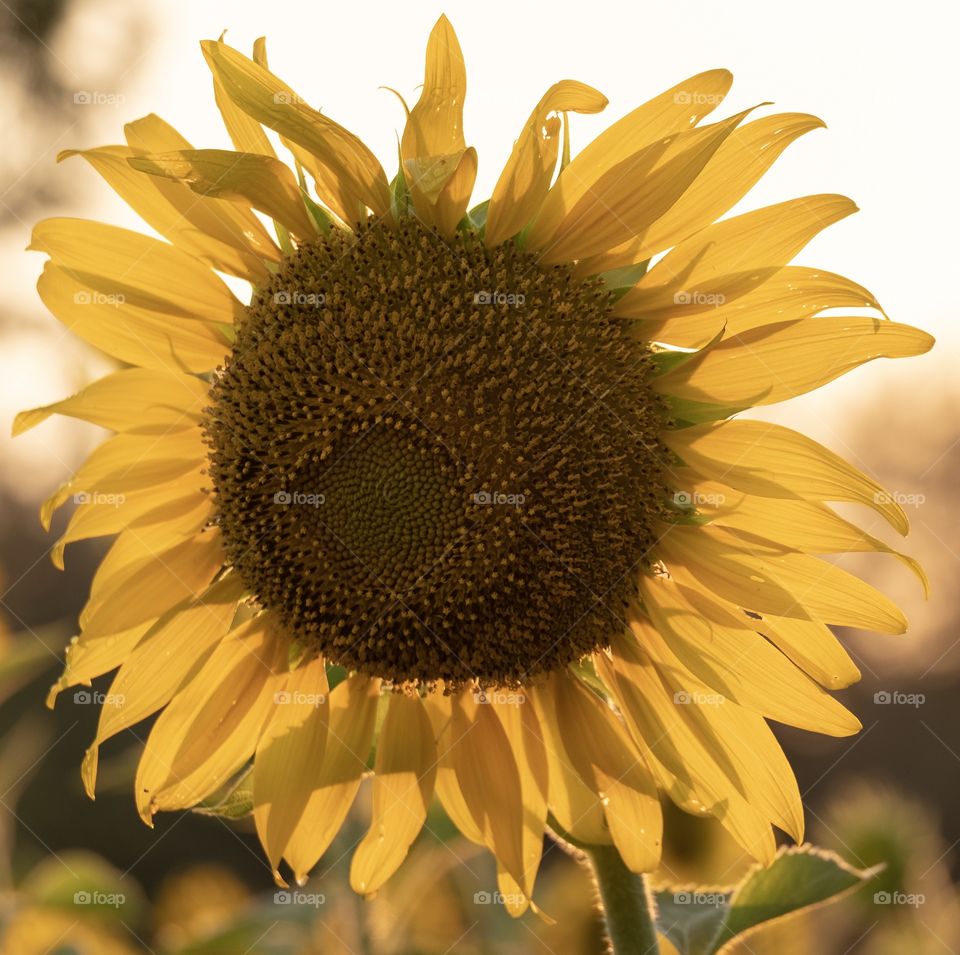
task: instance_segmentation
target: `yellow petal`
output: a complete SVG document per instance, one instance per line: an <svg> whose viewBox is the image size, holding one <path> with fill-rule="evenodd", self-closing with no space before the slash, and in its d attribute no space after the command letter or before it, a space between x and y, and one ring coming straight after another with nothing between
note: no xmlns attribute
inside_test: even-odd
<svg viewBox="0 0 960 955"><path fill-rule="evenodd" d="M560 143L561 122L554 114L570 111L587 114L601 112L608 103L607 98L591 87L573 80L565 80L551 86L534 108L514 145L510 156L491 195L485 229L485 243L491 247L499 245L519 232L535 217L547 194L554 174Z"/></svg>
<svg viewBox="0 0 960 955"><path fill-rule="evenodd" d="M193 427L197 424L208 401L208 384L190 375L155 370L129 369L107 375L70 397L51 404L19 413L14 420L13 435L21 434L55 414L70 416L116 431L165 432Z"/></svg>
<svg viewBox="0 0 960 955"><path fill-rule="evenodd" d="M287 643L274 631L268 614L263 614L237 628L219 643L193 678L174 697L153 726L135 775L135 797L140 815L149 825L156 811L189 808L224 785L253 754L262 726L273 709L274 677L286 663Z"/></svg>
<svg viewBox="0 0 960 955"><path fill-rule="evenodd" d="M549 765L541 726L532 702L524 694L506 695L507 699L500 699L501 694L491 698L490 703L504 728L519 771L523 806L523 829L524 879L518 883L503 866L498 868L498 879L506 908L513 917L519 917L528 907L541 859L549 793Z"/></svg>
<svg viewBox="0 0 960 955"><path fill-rule="evenodd" d="M549 791L549 807L561 828L579 841L589 844L612 844L612 839L605 820L602 801L580 776L568 751L558 724L553 688L547 685L528 689L541 728L548 767Z"/></svg>
<svg viewBox="0 0 960 955"><path fill-rule="evenodd" d="M149 154L129 159L129 164L136 170L182 183L195 193L203 196L245 202L279 222L300 238L308 239L317 233L307 213L299 188L290 170L285 164L270 156L213 149L203 149Z"/></svg>
<svg viewBox="0 0 960 955"><path fill-rule="evenodd" d="M120 297L124 303L184 319L193 318L220 324L230 324L243 315L243 306L218 276L194 257L169 244L132 231L89 220L60 218L42 220L35 226L29 250L48 252L54 264L72 272L77 280L105 295Z"/></svg>
<svg viewBox="0 0 960 955"><path fill-rule="evenodd" d="M237 603L243 594L243 584L235 574L209 587L202 594L167 612L150 627L124 660L112 683L101 708L96 736L84 759L82 776L87 794L93 799L95 789L98 748L105 740L148 717L168 703L179 688L195 671L215 643L226 636L236 611Z"/></svg>
<svg viewBox="0 0 960 955"><path fill-rule="evenodd" d="M705 311L681 314L656 320L637 320L634 327L634 336L686 348L701 348L716 338L720 332L732 336L772 321L788 321L811 316L827 308L842 307L869 307L882 311L878 301L868 290L847 278L833 273L797 266L784 266L752 291L727 303L715 303Z"/></svg>
<svg viewBox="0 0 960 955"><path fill-rule="evenodd" d="M235 149L239 151L270 156L276 156L275 151L260 123L249 116L228 96L218 78L213 60L204 52L205 59L212 74L215 101L220 112L226 129Z"/></svg>
<svg viewBox="0 0 960 955"><path fill-rule="evenodd" d="M128 598L132 591L125 580L117 583L113 589L97 596L97 607L85 622L84 633L91 638L129 628L146 619L159 616L175 605L203 591L223 565L224 557L219 530L209 530L201 533L156 556L139 568L136 578L135 601Z"/></svg>
<svg viewBox="0 0 960 955"><path fill-rule="evenodd" d="M890 494L875 482L828 449L799 433L777 425L759 421L735 420L666 432L662 436L664 443L681 458L686 465L700 474L759 497L821 501L842 501L865 504L881 514L903 535L909 530L906 515Z"/></svg>
<svg viewBox="0 0 960 955"><path fill-rule="evenodd" d="M147 619L126 631L103 636L88 641L76 636L67 647L64 673L51 688L47 698L47 705L52 708L59 693L66 688L79 684L89 685L92 679L118 667L124 662L143 636L156 621Z"/></svg>
<svg viewBox="0 0 960 955"><path fill-rule="evenodd" d="M378 736L373 785L371 826L353 854L349 880L355 892L367 895L374 893L400 866L422 827L432 798L436 773L437 752L431 723L419 698L395 692L390 698L386 714Z"/></svg>
<svg viewBox="0 0 960 955"><path fill-rule="evenodd" d="M155 435L119 434L111 437L95 448L75 474L44 502L41 508L41 520L45 528L49 529L51 517L59 507L73 496L76 503L82 503L95 492L116 496L115 503L120 503L120 496L128 492L175 481L178 477L200 467L206 459L206 450L200 428L172 432L159 440Z"/></svg>
<svg viewBox="0 0 960 955"><path fill-rule="evenodd" d="M122 146L106 146L95 149L63 151L58 156L58 161L74 156L82 156L144 221L180 249L202 260L212 268L258 283L266 280L269 274L262 259L279 260L279 252L254 216L252 223L243 216L240 208L224 202L199 200L189 189L174 183L159 182L137 171L128 161L140 154L138 149Z"/></svg>
<svg viewBox="0 0 960 955"><path fill-rule="evenodd" d="M815 502L742 496L735 506L720 508L713 514L713 523L739 533L747 540L758 536L806 553L823 554L870 551L890 554L896 557L915 574L923 587L925 595L929 596L929 581L920 564L914 559L896 550L838 515L828 506Z"/></svg>
<svg viewBox="0 0 960 955"><path fill-rule="evenodd" d="M367 761L372 743L381 681L355 674L334 688L330 696L329 728L322 764L317 775L309 782L308 795L299 820L284 852L298 883L303 883L336 834L348 812L367 768Z"/></svg>
<svg viewBox="0 0 960 955"><path fill-rule="evenodd" d="M803 841L805 828L802 800L792 768L775 736L761 716L731 702L700 704L695 694L704 690L694 689L690 703L683 705L689 712L689 721L710 744L723 750L735 772L742 781L747 801L798 843Z"/></svg>
<svg viewBox="0 0 960 955"><path fill-rule="evenodd" d="M184 207L184 215L194 221L198 229L215 236L225 231L224 241L231 242L244 252L266 261L277 262L281 257L279 250L264 226L249 207L249 203L225 201L214 199L200 199L187 188L170 183L154 183L167 196L176 196L178 206ZM192 149L192 145L172 127L154 114L149 115L125 125L125 133L128 145L139 153L165 153L171 151ZM261 263L258 272L264 271Z"/></svg>
<svg viewBox="0 0 960 955"><path fill-rule="evenodd" d="M257 831L276 877L280 861L319 780L328 738L329 716L329 690L324 659L316 658L279 678L275 684L272 711L257 745L253 773L254 818Z"/></svg>
<svg viewBox="0 0 960 955"><path fill-rule="evenodd" d="M639 584L645 608L659 636L645 635L648 640L660 639L688 671L723 696L771 719L814 732L844 737L860 730L859 721L753 629L745 616L736 616L694 586L683 586L672 580L644 577ZM664 656L654 645L653 654Z"/></svg>
<svg viewBox="0 0 960 955"><path fill-rule="evenodd" d="M805 133L824 125L822 121L808 114L786 113L762 118L735 130L721 144L701 174L673 206L642 233L605 253L580 264L578 270L585 274L594 274L639 263L672 246L712 223L736 204L762 177L788 145Z"/></svg>
<svg viewBox="0 0 960 955"><path fill-rule="evenodd" d="M432 725L438 753L438 765L435 784L436 794L445 812L463 836L478 845L485 845L484 835L467 804L459 783L453 756L456 739L453 735L452 697L445 694L440 690L428 694L424 699L424 706Z"/></svg>
<svg viewBox="0 0 960 955"><path fill-rule="evenodd" d="M769 640L797 666L823 686L832 690L842 689L859 681L861 673L833 633L821 622L765 614L755 622L756 629Z"/></svg>
<svg viewBox="0 0 960 955"><path fill-rule="evenodd" d="M202 527L210 515L209 499L204 500L203 488L208 481L202 468L179 477L172 485L154 485L124 494L121 501L107 496L94 497L81 503L74 511L64 532L51 549L51 559L59 569L63 568L64 547L69 543L89 538L117 534L130 527L188 515Z"/></svg>
<svg viewBox="0 0 960 955"><path fill-rule="evenodd" d="M558 724L568 752L581 778L589 782L603 804L605 816L613 839L625 864L634 872L650 872L659 864L662 839L662 820L657 789L642 757L609 707L571 676L565 674L554 678L553 685Z"/></svg>
<svg viewBox="0 0 960 955"><path fill-rule="evenodd" d="M408 115L400 146L400 152L405 176L418 215L431 225L454 218L454 227L466 208L466 200L457 216L451 207L451 197L444 195L444 188L460 167L465 148L463 125L463 107L466 91L466 71L460 46L455 33L446 16L441 15L431 32L427 45L424 81L420 97ZM476 156L475 151L472 162L473 174L467 187L462 183L457 190L458 202L466 190L468 202L476 170ZM462 179L467 180L468 166L461 174Z"/></svg>
<svg viewBox="0 0 960 955"><path fill-rule="evenodd" d="M343 220L351 224L365 218L367 207L377 216L386 216L390 209L390 192L385 175L375 156L357 137L322 114L310 108L295 92L266 69L221 42L205 40L201 45L214 74L229 98L253 119L273 129L308 151L311 160L308 168L315 179L322 198Z"/></svg>
<svg viewBox="0 0 960 955"><path fill-rule="evenodd" d="M601 675L613 693L636 742L649 747L655 767L659 766L665 789L672 799L688 811L713 814L749 853L766 864L773 860L776 847L769 821L745 799L743 781L735 774L722 748L709 745L688 722L675 700L674 691L666 685L653 663L642 636L639 641L615 636L612 645L613 656L596 655Z"/></svg>
<svg viewBox="0 0 960 955"><path fill-rule="evenodd" d="M432 212L432 223L443 237L450 238L454 233L457 226L467 211L476 177L478 159L476 151L472 146L464 151L454 172L447 180Z"/></svg>
<svg viewBox="0 0 960 955"><path fill-rule="evenodd" d="M617 304L616 315L656 321L714 310L718 304L729 303L755 289L785 265L821 230L856 211L854 203L845 197L836 195L813 195L769 206L718 222L701 230L675 247L642 278Z"/></svg>
<svg viewBox="0 0 960 955"><path fill-rule="evenodd" d="M684 669L679 660L669 652L661 657L664 645L661 639L652 658L667 692L672 698L675 713L684 727L682 734L690 733L698 742L698 749L712 754L712 766L694 754L690 764L700 765L716 784L738 793L772 822L801 842L804 826L802 802L791 767L775 737L761 716L711 692L709 687ZM637 636L649 648L657 639L649 640L650 628L642 625L634 636L627 632L614 637L614 655L629 659L634 656ZM678 720L672 719L669 726L676 727Z"/></svg>
<svg viewBox="0 0 960 955"><path fill-rule="evenodd" d="M529 235L533 247L540 247L552 236L565 217L603 176L647 146L664 138L691 128L721 102L732 82L732 76L727 70L712 70L692 77L664 92L636 109L606 130L577 155L561 173L546 197Z"/></svg>
<svg viewBox="0 0 960 955"><path fill-rule="evenodd" d="M519 771L509 740L500 721L489 705L477 703L468 689L451 698L451 729L440 745L450 747L445 754L441 748L440 754L449 758L465 803L485 844L510 875L521 885L525 880L525 869L523 839L523 800Z"/></svg>
<svg viewBox="0 0 960 955"><path fill-rule="evenodd" d="M207 519L198 527L197 514L188 511L183 517L174 516L169 520L163 520L144 525L137 521L118 535L96 570L90 589L90 596L80 615L80 627L85 627L96 610L123 582L128 586L133 585L141 571L153 561L195 536L202 527L207 526L214 513L209 501L205 512Z"/></svg>
<svg viewBox="0 0 960 955"><path fill-rule="evenodd" d="M280 142L292 154L296 166L298 180L303 181L303 170L309 170L314 177L320 191L330 193L330 189L325 189L323 184L328 175L322 168L318 167L314 157L309 151L298 145L286 136L280 136ZM258 37L253 43L253 62L264 69L269 71L270 67L267 61L267 37ZM235 105L231 103L232 108L240 113L248 122L253 123L263 134L263 128ZM267 155L275 155L273 148L268 141L266 150L260 149L250 150L254 152L263 152ZM215 78L214 87L220 86ZM335 182L332 188L335 192L337 188ZM322 212L329 214L329 207ZM212 63L208 57L211 67Z"/></svg>
<svg viewBox="0 0 960 955"><path fill-rule="evenodd" d="M660 539L658 547L665 560L685 567L705 586L726 600L746 610L802 619L818 619L825 623L869 629L884 633L904 633L907 622L895 604L874 588L831 563L763 541L752 541L748 544L720 528L674 526Z"/></svg>
<svg viewBox="0 0 960 955"><path fill-rule="evenodd" d="M170 553L176 554L206 526L196 527L195 514L188 512L189 517L174 517L171 522L156 523L146 526L133 526L121 531L97 568L90 589L90 595L80 614L79 622L82 629L86 628L93 616L105 602L112 600L122 587L136 586L138 576L149 568L155 562ZM206 514L212 517L212 508L207 508ZM172 522L174 529L169 531Z"/></svg>
<svg viewBox="0 0 960 955"><path fill-rule="evenodd" d="M867 317L837 317L829 316L770 324L732 335L656 379L655 388L662 393L694 401L739 408L775 403L813 390L867 362L880 357L895 358L919 355L933 347L933 337L918 329L886 320Z"/></svg>
<svg viewBox="0 0 960 955"><path fill-rule="evenodd" d="M651 143L608 170L594 182L551 232L541 227L539 217L531 229L527 242L530 247L542 249L541 261L547 265L592 257L644 233L677 202L692 184L722 144L747 114L746 110L722 122L674 134Z"/></svg>
<svg viewBox="0 0 960 955"><path fill-rule="evenodd" d="M78 280L68 271L47 262L37 285L40 298L57 319L69 330L105 353L123 362L161 371L209 373L222 362L229 349L229 344L220 329L209 324L157 313L125 303L122 297L106 295Z"/></svg>

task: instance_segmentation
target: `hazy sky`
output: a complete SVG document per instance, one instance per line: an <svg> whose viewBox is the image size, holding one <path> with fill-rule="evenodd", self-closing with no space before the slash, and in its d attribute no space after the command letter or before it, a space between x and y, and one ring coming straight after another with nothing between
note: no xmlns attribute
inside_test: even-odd
<svg viewBox="0 0 960 955"><path fill-rule="evenodd" d="M134 8L120 0L80 0L47 50L66 87L101 93L99 105L73 107L63 129L54 129L33 162L75 189L62 214L108 218L119 225L141 226L80 159L55 166L54 155L63 148L122 141L122 123L154 110L180 128L198 146L228 146L210 92L210 78L196 42L226 30L228 40L245 51L261 33L267 36L271 66L315 106L364 137L392 175L403 111L386 84L415 101L427 34L439 12L446 12L460 35L469 75L465 121L467 140L481 152L475 198L487 195L532 105L552 82L569 76L590 83L608 95L611 105L600 116L573 117L574 150L635 105L697 71L723 65L735 73L734 89L715 117L770 99L775 110L815 112L829 124L794 143L737 211L809 193L842 192L856 200L862 211L819 235L796 261L845 273L873 290L893 318L926 327L941 339L933 354L906 362L868 365L824 391L794 404L787 420L805 419L830 444L837 397L861 405L875 396L908 396L916 388L955 387L948 354L958 341L955 275L958 248L957 127L949 108L957 87L953 69L960 5L946 2L899 4L812 0L791 6L768 2L576 3L465 2L400 4L359 1L330 3L167 0ZM53 398L89 376L93 367L78 347L47 352L49 375L36 366L51 326L36 318L38 334L7 345L0 405L2 412ZM13 313L41 315L33 287L44 257L24 252L30 223L22 223L0 235L0 254ZM119 80L112 65L126 60L125 29L140 15L147 30L142 54ZM49 465L49 437L21 438L20 460L38 454Z"/></svg>

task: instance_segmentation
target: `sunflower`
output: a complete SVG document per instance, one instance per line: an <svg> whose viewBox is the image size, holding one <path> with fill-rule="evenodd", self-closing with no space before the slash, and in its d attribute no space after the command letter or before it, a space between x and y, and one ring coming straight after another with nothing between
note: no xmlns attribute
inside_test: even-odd
<svg viewBox="0 0 960 955"><path fill-rule="evenodd" d="M787 264L816 233L856 210L844 196L812 195L722 219L792 142L823 123L799 112L700 123L724 99L733 78L723 69L695 75L624 116L571 159L567 114L600 112L608 101L592 87L568 79L549 87L524 124L488 201L470 207L478 160L463 131L465 64L452 26L442 17L429 37L422 95L407 113L393 181L358 137L309 105L269 70L262 39L249 58L219 40L201 44L232 150L196 149L155 114L126 125L126 144L77 151L163 240L91 221L55 217L37 225L30 247L50 256L38 284L41 299L68 328L124 365L66 400L20 414L16 432L61 413L115 431L41 508L44 524L68 500L79 502L52 553L59 567L68 542L113 535L53 694L117 668L81 773L92 797L101 743L154 715L134 783L141 817L194 806L249 771L256 828L276 878L306 879L337 833L364 779L371 779L370 826L352 854L351 885L370 895L401 865L435 796L462 834L496 856L500 894L514 916L530 907L546 827L584 845L613 845L632 872L653 870L662 848L661 794L689 812L715 816L751 857L772 860L775 826L800 841L804 817L795 779L767 720L839 737L861 726L829 693L860 676L828 624L900 634L907 624L891 601L823 555L875 550L896 555L926 583L918 564L839 515L829 502L866 504L903 534L908 523L895 497L828 449L789 429L736 415L813 390L869 359L924 353L931 337L887 318L870 291L837 274Z"/></svg>

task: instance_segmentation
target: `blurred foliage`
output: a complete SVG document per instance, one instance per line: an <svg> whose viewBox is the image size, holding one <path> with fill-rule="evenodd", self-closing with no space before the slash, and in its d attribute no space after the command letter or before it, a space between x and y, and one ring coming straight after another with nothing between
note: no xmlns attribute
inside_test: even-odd
<svg viewBox="0 0 960 955"><path fill-rule="evenodd" d="M74 826L72 849L46 843L46 833L25 822L27 799L49 753L55 753L51 714L42 709L43 685L56 671L55 647L62 646L68 631L63 627L13 635L0 631L0 853L0 955L123 955L146 952L156 955L424 955L514 953L544 950L560 955L597 955L605 950L590 877L555 844L547 842L537 894L541 909L556 921L529 916L514 922L497 902L495 870L486 853L462 839L436 806L402 871L371 901L356 897L346 885L350 851L364 830L369 793L365 787L343 830L307 885L286 890L273 888L247 821L181 814L163 832L146 830L146 853L177 837L175 828L188 822L214 832L229 829L228 842L241 844L249 865L224 864L218 846L187 840L159 874L147 869L148 884L141 884L137 854L119 851L120 866L89 849L103 834ZM947 867L949 854L936 821L925 807L885 787L858 785L836 795L816 827L816 838L860 870L885 862L885 870L843 904L757 929L742 943L727 943L723 953L758 955L931 953L960 945L960 899ZM750 872L748 863L718 825L668 808L666 851L656 884L734 884ZM106 786L128 801L136 747L120 747L105 768ZM747 913L776 914L777 879L767 874L757 886L767 900ZM661 915L680 907L671 889ZM54 807L64 798L61 785L48 795ZM98 802L94 808L107 815L103 825L112 827L108 807ZM123 820L114 825L117 840L125 841Z"/></svg>

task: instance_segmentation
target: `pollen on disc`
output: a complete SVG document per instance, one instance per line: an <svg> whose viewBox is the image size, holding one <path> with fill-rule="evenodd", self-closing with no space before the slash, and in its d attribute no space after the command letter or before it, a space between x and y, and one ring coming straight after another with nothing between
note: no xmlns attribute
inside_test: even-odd
<svg viewBox="0 0 960 955"><path fill-rule="evenodd" d="M541 267L536 256L511 244L490 250L472 233L446 241L412 220L395 226L370 222L353 234L336 230L297 250L257 293L239 325L232 353L215 377L205 423L217 516L228 559L263 606L271 609L303 645L351 669L397 681L518 685L606 645L623 620L665 510L665 450L658 438L667 413L650 385L652 366L648 347L611 313L611 296L600 280L575 278L568 267Z"/></svg>

